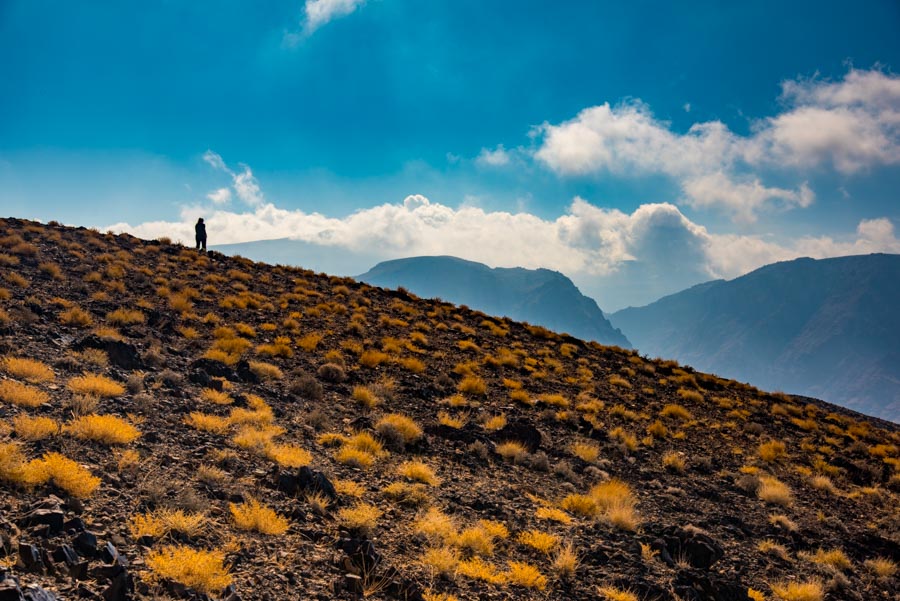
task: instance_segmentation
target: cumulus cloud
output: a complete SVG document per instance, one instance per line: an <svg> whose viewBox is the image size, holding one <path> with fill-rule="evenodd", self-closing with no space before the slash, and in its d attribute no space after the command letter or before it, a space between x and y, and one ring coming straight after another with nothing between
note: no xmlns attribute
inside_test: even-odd
<svg viewBox="0 0 900 601"><path fill-rule="evenodd" d="M357 7L361 6L365 0L306 0L304 11L305 15L305 32L310 33L336 18L348 15L355 11Z"/></svg>
<svg viewBox="0 0 900 601"><path fill-rule="evenodd" d="M502 167L510 164L511 160L510 155L501 143L493 150L483 148L476 159L478 165L490 167Z"/></svg>
<svg viewBox="0 0 900 601"><path fill-rule="evenodd" d="M260 206L265 202L258 182L254 176L250 167L244 164L239 164L241 171L236 172L229 168L220 155L211 150L206 150L202 159L215 169L229 175L232 180L232 188L236 196L243 202L252 207ZM231 198L231 190L227 188L220 188L207 194L207 198L218 204L227 203Z"/></svg>
<svg viewBox="0 0 900 601"><path fill-rule="evenodd" d="M725 209L740 220L749 221L768 206L805 207L814 201L814 193L801 181L792 189L765 185L760 172L775 172L805 180L797 170L832 169L847 176L876 166L900 164L900 77L877 70L864 71L852 69L840 82L830 82L813 79L784 82L781 98L785 108L775 116L754 122L750 135L737 135L720 121L696 123L685 133L674 132L669 124L655 118L649 107L637 100L613 106L607 103L582 110L573 119L557 124L545 123L536 129L540 141L533 157L561 176L583 176L607 173L623 176L666 175L678 182L684 194L683 201L694 206Z"/></svg>
<svg viewBox="0 0 900 601"><path fill-rule="evenodd" d="M220 188L207 194L206 197L210 200L215 204L226 204L230 201L232 196L230 188Z"/></svg>
<svg viewBox="0 0 900 601"><path fill-rule="evenodd" d="M863 220L855 232L841 238L810 237L783 244L764 237L713 233L687 218L674 204L666 203L643 204L631 213L596 206L581 198L575 198L564 214L552 220L524 212L487 211L473 206L452 207L412 194L399 203L391 203L364 209L342 218L279 208L267 202L245 212L190 207L183 209L180 222L119 223L101 228L150 239L165 236L183 240L192 240L192 223L204 215L212 244L221 244L283 238L291 238L326 248L357 253L359 274L379 260L420 255L452 255L494 266L554 269L565 273L601 300L606 310L653 300L659 296L707 279L735 277L768 263L804 256L817 258L875 252L900 252L900 244L890 219ZM633 288L625 291L611 289L626 282Z"/></svg>

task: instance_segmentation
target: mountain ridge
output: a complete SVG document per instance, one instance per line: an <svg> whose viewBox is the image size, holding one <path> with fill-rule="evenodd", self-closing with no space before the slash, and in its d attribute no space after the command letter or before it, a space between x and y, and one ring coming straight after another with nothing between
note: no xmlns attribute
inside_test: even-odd
<svg viewBox="0 0 900 601"><path fill-rule="evenodd" d="M380 262L367 272L354 278L375 285L390 287L402 286L422 297L442 299L466 305L490 314L505 316L568 333L583 339L630 348L631 344L625 335L613 328L594 300L582 294L570 279L558 271L546 269L506 268L492 268L484 264L447 255L410 257Z"/></svg>

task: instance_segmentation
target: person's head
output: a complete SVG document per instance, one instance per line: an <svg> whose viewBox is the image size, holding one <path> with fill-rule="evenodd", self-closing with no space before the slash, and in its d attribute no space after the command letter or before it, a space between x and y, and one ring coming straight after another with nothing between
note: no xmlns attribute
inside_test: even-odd
<svg viewBox="0 0 900 601"><path fill-rule="evenodd" d="M198 224L203 224L204 222L203 218L202 217L198 219Z"/></svg>

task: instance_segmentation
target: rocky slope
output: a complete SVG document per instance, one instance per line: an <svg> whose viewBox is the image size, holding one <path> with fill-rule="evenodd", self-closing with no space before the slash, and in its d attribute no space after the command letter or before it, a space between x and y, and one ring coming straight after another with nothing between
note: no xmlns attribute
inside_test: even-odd
<svg viewBox="0 0 900 601"><path fill-rule="evenodd" d="M627 600L897 599L900 528L900 436L896 427L821 402L767 392L634 353L556 334L548 330L344 279L195 251L167 243L5 218L0 229L0 599L430 599L598 599Z"/></svg>
<svg viewBox="0 0 900 601"><path fill-rule="evenodd" d="M355 279L377 286L386 287L403 287L422 297L441 299L492 314L540 325L584 339L627 348L631 346L626 337L618 330L612 327L594 300L582 294L569 278L558 272L546 269L502 268L491 268L483 264L448 256L414 257L381 262Z"/></svg>
<svg viewBox="0 0 900 601"><path fill-rule="evenodd" d="M645 307L624 309L610 316L641 352L652 356L671 357L702 370L745 381L760 387L821 398L865 413L900 422L900 312L896 311L900 295L900 255L877 254L820 260L802 259L769 265L734 280L709 282L664 298Z"/></svg>

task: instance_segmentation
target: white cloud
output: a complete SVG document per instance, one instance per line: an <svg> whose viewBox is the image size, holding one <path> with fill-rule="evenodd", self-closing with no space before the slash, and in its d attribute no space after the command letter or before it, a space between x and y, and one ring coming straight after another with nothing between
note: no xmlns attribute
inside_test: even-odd
<svg viewBox="0 0 900 601"><path fill-rule="evenodd" d="M232 180L232 187L236 196L243 202L252 207L261 206L264 202L264 197L258 183L249 166L240 163L241 172L236 172L229 168L220 155L208 149L203 156L204 161L214 168L229 175ZM207 194L207 198L218 204L225 204L231 197L231 191L226 188L220 188Z"/></svg>
<svg viewBox="0 0 900 601"><path fill-rule="evenodd" d="M722 208L745 222L771 205L805 207L813 201L814 193L802 182L795 189L767 186L762 181L764 172L776 172L805 181L802 170L831 169L850 175L876 166L900 164L900 77L879 71L850 70L840 82L827 82L814 79L784 82L782 96L786 108L778 115L755 122L749 136L736 135L721 121L696 123L684 134L673 131L668 123L657 120L647 106L637 101L613 106L605 104L584 109L573 119L557 124L545 123L537 129L539 145L533 156L561 176L581 176L608 173L624 176L665 174L679 183L684 193L684 201L692 206Z"/></svg>
<svg viewBox="0 0 900 601"><path fill-rule="evenodd" d="M511 160L510 156L502 144L500 144L493 150L483 148L476 159L476 163L482 166L495 167L502 167L510 164Z"/></svg>
<svg viewBox="0 0 900 601"><path fill-rule="evenodd" d="M737 276L768 263L804 256L817 258L876 252L900 253L900 243L888 218L862 221L855 233L840 238L810 237L783 244L763 237L713 233L686 218L676 206L668 203L644 204L631 213L598 207L576 197L564 215L547 220L528 213L489 212L475 206L450 207L413 194L397 204L386 204L361 210L343 218L278 208L267 202L241 213L220 209L184 208L181 222L153 222L132 226L126 223L103 226L101 230L126 231L145 239L167 236L177 240L191 240L193 223L199 215L205 217L211 245L281 238L290 238L354 253L359 257L358 274L379 260L420 255L451 255L496 266L554 269L563 272L597 296L605 310L648 301L706 279ZM617 290L626 284L631 288Z"/></svg>
<svg viewBox="0 0 900 601"><path fill-rule="evenodd" d="M225 204L229 202L232 196L230 188L220 188L207 194L207 198L215 204Z"/></svg>
<svg viewBox="0 0 900 601"><path fill-rule="evenodd" d="M320 27L338 17L345 16L350 14L355 11L357 7L363 4L365 0L306 0L304 11L305 13L305 29L307 33L311 33Z"/></svg>

